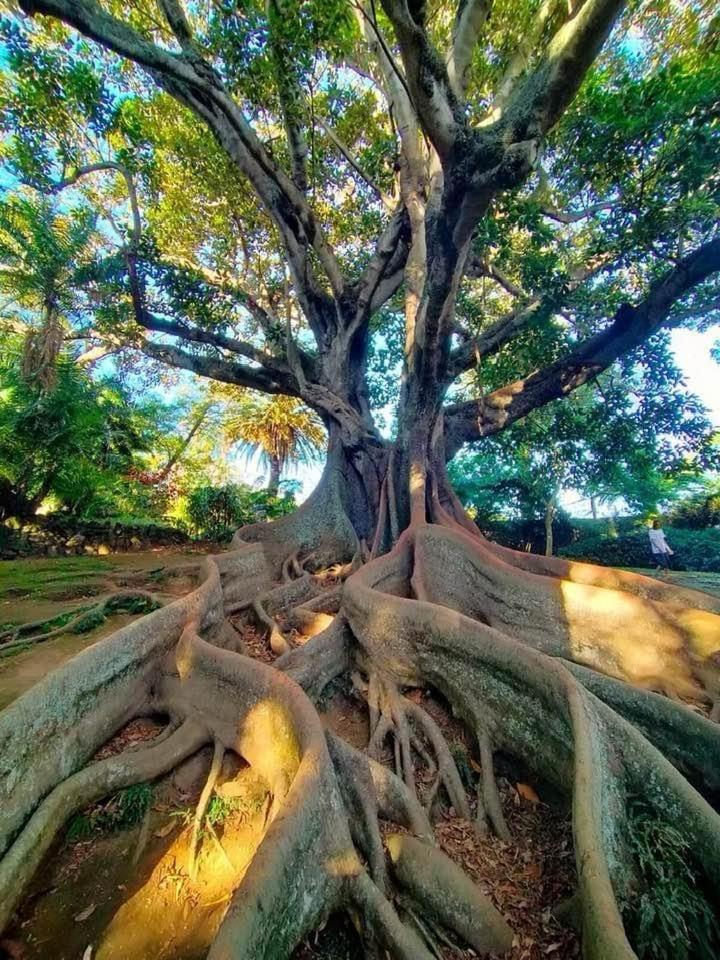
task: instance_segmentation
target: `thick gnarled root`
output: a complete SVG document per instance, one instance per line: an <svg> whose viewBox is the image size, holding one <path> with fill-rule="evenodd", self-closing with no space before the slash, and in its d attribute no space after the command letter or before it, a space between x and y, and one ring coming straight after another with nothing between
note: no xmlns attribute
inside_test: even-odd
<svg viewBox="0 0 720 960"><path fill-rule="evenodd" d="M48 744L43 743L45 780L35 778L24 793L6 793L20 832L12 831L10 847L0 868L0 885L5 923L62 824L76 810L126 785L159 776L207 743L215 743L213 763L198 804L190 844L192 875L199 832L226 750L243 757L268 789L272 800L263 837L232 899L209 956L218 960L252 960L259 956L287 957L306 934L321 924L328 913L344 907L361 915L369 941L401 958L426 958L430 956L417 932L403 923L390 898L390 882L378 819L387 818L429 839L431 827L416 797L401 779L340 741L326 736L314 706L290 675L314 685L306 664L331 663L324 683L349 665L349 635L340 616L326 632L285 657L285 673L208 642L199 635L223 638L226 611L217 565L206 564L207 579L193 595L147 618L149 622L134 632L135 648L128 651L124 635L101 642L85 658L88 664L63 704L69 716L62 722L93 726L94 737L72 755L73 764L81 767L86 753L128 720L130 707L109 712L105 724L99 723L100 691L119 701L130 699L134 713L159 712L171 718L162 739L141 749L129 750L65 776ZM62 677L47 682L52 690L35 688L11 711L16 720L33 707L46 715L60 701L55 690ZM101 663L111 670L111 680L96 677ZM146 656L137 685L127 687L127 676L137 674ZM42 800L43 787L51 778L49 794ZM28 820L22 810L34 809ZM93 707L84 715L83 704Z"/></svg>
<svg viewBox="0 0 720 960"><path fill-rule="evenodd" d="M611 708L597 699L560 661L515 640L495 628L432 602L409 599L414 569L414 539L426 530L409 532L393 552L369 564L346 582L343 610L369 664L399 685L434 685L477 734L485 771L492 769L492 748L529 762L537 774L573 796L573 827L578 875L584 956L589 960L631 960L635 955L626 937L618 900L635 881L635 864L629 840L629 817L633 798L641 797L656 819L680 829L693 855L698 876L713 890L720 884L720 818L653 745ZM432 560L443 568L443 589L463 589L464 566L447 550ZM429 597L437 587L438 573L430 583L430 562L424 564L424 584ZM705 734L720 751L720 729L714 737L708 728ZM455 531L442 530L433 542L456 536ZM684 719L688 711L683 707L664 701ZM485 792L487 810L492 809L493 799Z"/></svg>
<svg viewBox="0 0 720 960"><path fill-rule="evenodd" d="M44 799L0 862L0 931L4 928L61 827L75 813L90 804L123 788L155 778L170 770L205 744L208 738L207 730L191 721L186 721L163 742L131 753L126 752L90 765L62 782Z"/></svg>
<svg viewBox="0 0 720 960"><path fill-rule="evenodd" d="M395 772L403 781L412 796L417 796L414 754L427 767L434 780L425 800L424 809L429 816L440 787L444 787L450 802L460 816L467 820L471 820L471 812L458 769L444 735L433 719L422 707L400 694L397 685L377 671L371 671L367 686L356 681L356 687L367 697L369 714L369 731L368 756L375 760L379 760L387 737L392 737Z"/></svg>
<svg viewBox="0 0 720 960"><path fill-rule="evenodd" d="M489 954L505 954L512 945L513 931L491 902L447 856L437 849L417 839L401 834L392 834L386 841L392 864L393 873L399 884L417 904L424 917L429 917L447 929L456 933L482 956Z"/></svg>
<svg viewBox="0 0 720 960"><path fill-rule="evenodd" d="M545 653L570 660L646 689L655 690L675 698L713 702L720 694L720 614L636 595L625 591L543 576L520 569L504 561L465 531L430 524L415 532L409 560L415 579L420 568L425 599L463 613Z"/></svg>

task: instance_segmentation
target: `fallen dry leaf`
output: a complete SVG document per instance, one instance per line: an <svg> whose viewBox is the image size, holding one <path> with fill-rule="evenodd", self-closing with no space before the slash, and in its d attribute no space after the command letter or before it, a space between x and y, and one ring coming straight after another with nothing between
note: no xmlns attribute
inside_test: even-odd
<svg viewBox="0 0 720 960"><path fill-rule="evenodd" d="M155 831L154 836L158 838L164 838L171 832L175 825L172 821L171 821Z"/></svg>
<svg viewBox="0 0 720 960"><path fill-rule="evenodd" d="M82 922L88 919L94 912L96 908L96 904L92 904L80 913L75 916L74 919L77 922Z"/></svg>
<svg viewBox="0 0 720 960"><path fill-rule="evenodd" d="M517 792L521 797L534 805L540 802L539 797L535 791L530 785L523 783L516 783L516 788Z"/></svg>

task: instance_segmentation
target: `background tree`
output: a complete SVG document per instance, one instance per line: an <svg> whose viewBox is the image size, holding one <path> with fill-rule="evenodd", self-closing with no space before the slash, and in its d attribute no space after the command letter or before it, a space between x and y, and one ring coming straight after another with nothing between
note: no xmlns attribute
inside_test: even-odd
<svg viewBox="0 0 720 960"><path fill-rule="evenodd" d="M89 206L82 206L64 213L59 212L56 205L48 198L18 194L0 202L0 293L3 297L2 313L13 318L12 329L25 332L23 367L26 375L36 377L41 385L48 387L54 384L55 364L62 348L67 331L82 317L87 304L81 294L82 272L89 259L96 218Z"/></svg>
<svg viewBox="0 0 720 960"><path fill-rule="evenodd" d="M325 446L325 433L321 423L315 415L292 398L280 397L261 399L250 395L227 391L224 395L230 401L224 412L224 430L231 444L236 445L249 459L258 453L269 471L267 489L271 495L276 497L282 472L292 463L308 463L318 460Z"/></svg>
<svg viewBox="0 0 720 960"><path fill-rule="evenodd" d="M627 507L648 513L669 505L704 469L717 463L717 449L712 443L712 427L696 398L687 393L672 363L664 381L653 366L652 386L642 384L636 370L625 376L602 377L602 381L579 389L567 401L550 404L483 444L479 450L462 454L451 464L450 475L462 501L475 507L480 525L499 516L544 520L546 531L546 553L552 553L552 523L561 493L571 490L596 504L623 501Z"/></svg>
<svg viewBox="0 0 720 960"><path fill-rule="evenodd" d="M120 384L111 380L95 382L65 354L56 357L52 366L53 387L47 387L35 379L29 380L23 369L23 339L15 336L6 338L0 363L0 506L3 516L31 517L46 498L52 495L58 505L69 510L77 516L110 514L139 512L137 503L142 497L129 478L134 462L151 448L157 437L155 422L148 409L132 404Z"/></svg>

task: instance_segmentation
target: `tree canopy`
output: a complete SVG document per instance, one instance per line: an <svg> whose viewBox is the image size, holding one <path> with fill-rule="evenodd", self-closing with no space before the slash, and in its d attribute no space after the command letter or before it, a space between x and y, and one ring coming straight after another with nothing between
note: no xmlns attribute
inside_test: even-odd
<svg viewBox="0 0 720 960"><path fill-rule="evenodd" d="M434 248L445 229L460 230L464 252L456 296L434 349L433 391L446 396L446 452L503 428L619 361L661 374L670 361L660 331L681 323L701 327L718 320L717 265L718 139L715 95L720 77L711 5L638 4L586 3L581 14L554 3L437 5L408 13L401 4L247 4L233 11L211 4L137 3L128 17L120 5L27 1L20 8L57 17L3 20L7 56L2 95L5 160L17 179L12 204L48 203L35 194L53 195L63 213L75 202L94 228L92 261L81 277L92 311L63 317L64 334L89 349L123 351L231 383L300 398L354 443L378 440L370 409L400 400L395 372L405 361L405 388L422 368L411 358L415 310L432 299ZM614 20L616 25L600 55L594 57ZM382 370L366 369L379 355Z"/></svg>

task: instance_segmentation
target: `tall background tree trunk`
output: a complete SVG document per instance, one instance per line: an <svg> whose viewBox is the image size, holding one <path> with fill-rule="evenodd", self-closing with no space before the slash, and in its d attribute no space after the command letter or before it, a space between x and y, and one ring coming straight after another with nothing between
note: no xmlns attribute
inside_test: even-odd
<svg viewBox="0 0 720 960"><path fill-rule="evenodd" d="M281 468L280 459L274 456L269 456L269 478L267 488L268 493L273 496L277 496L279 487Z"/></svg>
<svg viewBox="0 0 720 960"><path fill-rule="evenodd" d="M544 519L545 527L545 556L552 556L554 551L553 532L553 521L556 510L556 494L547 502Z"/></svg>

